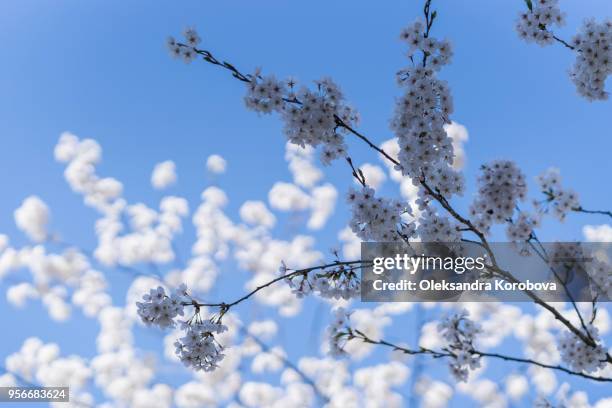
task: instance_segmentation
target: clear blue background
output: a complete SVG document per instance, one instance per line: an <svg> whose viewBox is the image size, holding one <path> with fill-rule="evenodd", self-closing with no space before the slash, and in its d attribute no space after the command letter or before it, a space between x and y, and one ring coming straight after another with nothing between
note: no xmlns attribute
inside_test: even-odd
<svg viewBox="0 0 612 408"><path fill-rule="evenodd" d="M93 231L94 211L83 206L80 197L71 193L63 178L63 166L53 161L53 148L62 130L97 139L105 151L98 173L122 180L128 200L156 205L161 195L150 188L149 177L154 164L167 158L176 161L180 183L169 192L186 196L194 209L202 189L211 182L205 178L204 163L208 154L219 153L229 161L229 171L217 181L230 195L229 213L233 215L245 199L264 199L275 180L289 181L280 122L275 117L261 117L243 108L243 86L224 72L200 62L186 65L169 57L164 44L167 34L178 35L186 25L196 25L204 40L204 46L248 73L257 66L282 77L292 75L306 82L328 75L334 77L362 116L361 130L379 143L391 137L388 123L398 91L393 74L407 63L404 46L397 40L400 29L421 14L421 1L358 2L313 0L308 2L252 1L213 2L27 1L4 1L0 5L0 170L0 232L7 233L15 245L27 243L14 226L13 211L28 194L38 194L52 209L52 229L61 232L66 240L92 249L95 243ZM498 158L514 159L531 179L550 166L560 166L565 184L576 188L585 207L608 208L612 195L609 187L612 102L590 103L578 97L566 73L575 57L561 45L544 48L519 42L513 28L516 15L524 6L523 1L433 1L439 15L433 30L434 36L451 38L455 52L453 63L440 73L452 86L456 109L452 119L468 127L466 178L470 187L466 197L456 202L464 209L474 190L473 181L480 163ZM37 301L21 311L12 309L1 296L0 309L4 329L0 341L0 359L19 348L24 338L34 335L60 344L63 353L94 354L97 323L76 314L67 324L52 324ZM612 17L612 4L605 0L584 2L561 2L569 23L560 33L568 39L586 16ZM549 219L539 237L544 240L582 238L581 225L605 223L606 219L576 214L561 226ZM325 233L318 234L322 251L336 244L336 233L348 220L341 202ZM284 342L293 358L317 351L318 334L308 341ZM342 195L351 178L341 163L326 170L327 179L334 182ZM122 304L130 278L111 271L108 276L116 302ZM350 147L356 162L377 162L370 152L355 140ZM592 401L607 394L604 387L577 380L572 383L589 392ZM159 336L137 329L139 343L159 351ZM287 330L315 316L314 301L303 318L281 321ZM412 333L393 329L389 335L391 339L412 340ZM278 227L277 236L286 237L306 229ZM187 254L193 234L189 230L180 241L183 253ZM230 271L221 280L230 283L237 275ZM496 373L506 375L507 364ZM385 192L393 195L390 182ZM509 345L509 352L521 352ZM3 293L8 284L0 284Z"/></svg>

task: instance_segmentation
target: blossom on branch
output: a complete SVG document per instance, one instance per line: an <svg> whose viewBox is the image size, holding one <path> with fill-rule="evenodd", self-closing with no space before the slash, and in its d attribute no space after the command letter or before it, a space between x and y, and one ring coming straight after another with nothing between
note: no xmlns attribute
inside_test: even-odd
<svg viewBox="0 0 612 408"><path fill-rule="evenodd" d="M533 2L530 0L526 0L528 10L520 13L519 18L515 27L517 32L522 39L528 42L534 42L542 46L549 45L554 42L552 34L547 28L553 25L560 27L565 24L565 15L558 6L558 0L536 0Z"/></svg>
<svg viewBox="0 0 612 408"><path fill-rule="evenodd" d="M555 168L550 168L537 177L537 181L543 194L547 197L543 202L533 202L538 212L545 213L549 211L549 206L552 206L553 214L559 221L564 221L567 213L580 207L579 199L577 193L570 189L563 188L561 184L561 179L559 170Z"/></svg>
<svg viewBox="0 0 612 408"><path fill-rule="evenodd" d="M400 38L409 44L408 56L412 65L399 71L397 75L398 83L406 88L405 94L397 101L391 127L397 136L400 148L398 157L402 174L411 177L416 184L421 178L427 180L430 185L447 197L453 194L460 194L463 190L463 179L460 173L452 168L454 158L453 143L443 125L451 123L449 116L453 111L453 103L448 84L436 78L436 70L449 63L452 53L450 43L429 37L429 30L424 22L418 20L403 30ZM421 53L423 59L415 60L417 50Z"/></svg>
<svg viewBox="0 0 612 408"><path fill-rule="evenodd" d="M604 100L608 99L609 93L604 90L605 83L608 76L612 74L612 20L607 20L599 24L593 20L587 20L582 26L580 31L572 40L572 44L577 52L576 59L574 64L570 71L570 76L577 89L578 93L589 100Z"/></svg>
<svg viewBox="0 0 612 408"><path fill-rule="evenodd" d="M606 357L606 351L600 343L598 330L593 324L588 324L585 331L588 337L592 339L595 345L593 346L587 344L572 332L566 331L561 334L558 340L558 347L563 361L571 368L579 372L594 372L605 365Z"/></svg>
<svg viewBox="0 0 612 408"><path fill-rule="evenodd" d="M185 336L173 344L176 346L176 354L186 367L190 367L197 371L202 370L207 372L212 371L217 368L218 364L224 357L223 351L224 347L215 339L214 334L219 334L227 331L227 327L219 323L215 323L208 320L200 322L190 323L183 322L182 327L186 332Z"/></svg>
<svg viewBox="0 0 612 408"><path fill-rule="evenodd" d="M303 147L310 146L315 148L322 145L321 160L325 165L336 159L345 157L347 148L343 134L347 132L343 127L337 126L339 122L350 125L356 124L358 118L357 113L347 104L339 87L328 77L315 82L315 90L302 87L296 91L293 80L284 81L278 80L273 76L262 77L257 70L251 77L245 101L247 108L262 113L269 113L274 111L280 114L284 124L284 132L290 142Z"/></svg>
<svg viewBox="0 0 612 408"><path fill-rule="evenodd" d="M329 267L320 272L311 272L305 271L301 273L289 273L285 281L289 286L294 294L299 298L313 292L324 298L333 299L342 299L347 300L355 297L359 295L361 287L359 278L356 272L357 266L338 264L339 265ZM287 275L288 270L284 264L280 268L281 275Z"/></svg>
<svg viewBox="0 0 612 408"><path fill-rule="evenodd" d="M332 356L337 357L344 356L347 352L343 349L349 337L348 333L350 313L340 306L333 312L334 318L327 330L327 334L329 349L328 353Z"/></svg>
<svg viewBox="0 0 612 408"><path fill-rule="evenodd" d="M137 302L138 314L146 325L156 325L163 329L169 327L174 327L175 323L174 319L178 316L184 316L184 304L186 293L186 286L181 286L169 296L165 293L164 288L160 286L156 289L151 289L148 294L143 295L144 302Z"/></svg>
<svg viewBox="0 0 612 408"><path fill-rule="evenodd" d="M576 58L574 65L569 71L570 77L580 95L590 101L597 100L608 100L609 93L604 88L607 77L612 73L612 20L606 20L600 24L591 19L585 21L580 30L568 43L555 35L550 29L551 25L563 26L565 21L565 16L558 6L558 0L525 0L528 10L521 13L516 26L519 37L528 42L535 42L541 45L550 45L556 41L575 52Z"/></svg>
<svg viewBox="0 0 612 408"><path fill-rule="evenodd" d="M451 359L449 366L452 375L459 381L467 381L470 370L480 367L480 356L474 353L474 348L473 344L475 336L481 330L479 325L468 318L469 313L465 310L445 316L438 325L438 330L441 334L448 344L447 348L451 354Z"/></svg>
<svg viewBox="0 0 612 408"><path fill-rule="evenodd" d="M512 217L518 202L524 200L527 192L527 187L524 175L514 162L505 160L498 160L481 166L481 172L478 178L479 189L478 194L473 203L470 209L470 214L474 223L479 230L486 233L493 224L498 223L503 223Z"/></svg>
<svg viewBox="0 0 612 408"><path fill-rule="evenodd" d="M532 235L534 229L539 226L539 217L530 215L526 212L520 211L515 221L508 222L506 229L506 235L509 241L514 242L520 242L529 240Z"/></svg>
<svg viewBox="0 0 612 408"><path fill-rule="evenodd" d="M390 199L379 197L375 197L375 190L366 186L360 190L350 189L347 195L347 201L351 206L352 217L349 225L354 233L360 238L365 241L374 241L383 242L398 241L416 236L416 226L414 222L406 222L402 217L406 214L410 214L411 210L408 205L397 200Z"/></svg>

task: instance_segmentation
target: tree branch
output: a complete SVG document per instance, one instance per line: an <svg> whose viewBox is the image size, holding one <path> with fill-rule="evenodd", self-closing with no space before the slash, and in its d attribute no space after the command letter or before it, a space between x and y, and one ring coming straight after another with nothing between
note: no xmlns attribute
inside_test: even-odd
<svg viewBox="0 0 612 408"><path fill-rule="evenodd" d="M567 48L573 50L574 52L575 48L575 47L571 45L564 40L558 37L551 31L549 31L549 32L554 40L555 40Z"/></svg>
<svg viewBox="0 0 612 408"><path fill-rule="evenodd" d="M501 275L512 282L520 283L511 273L501 269L497 264L496 260L484 233L474 226L471 221L460 214L456 211L442 194L432 189L424 178L418 180L428 194L437 202L457 221L464 225L467 229L475 234L479 239L489 255L493 264L493 269ZM582 331L577 328L557 310L542 300L534 292L527 290L523 290L535 303L549 311L558 320L584 342L592 347L596 344L586 336ZM364 142L371 148L380 154L396 166L396 168L401 168L401 164L381 148L372 142L369 138L341 120L339 117L335 116L336 125L346 130ZM205 61L223 68L230 71L234 77L243 82L250 82L250 76L243 74L233 65L226 62L222 62L217 59L208 51L198 49L192 47L196 53L203 56ZM210 304L207 306L215 306L224 308L228 308L245 300L258 291L288 276L284 276L276 279L258 288L234 302L228 304L222 303ZM608 212L604 212L584 210L580 212L604 213L609 215ZM612 364L612 357L608 353L607 361ZM298 270L290 275L294 276L299 275ZM291 101L289 102L299 103L299 101ZM183 43L178 45L185 46Z"/></svg>
<svg viewBox="0 0 612 408"><path fill-rule="evenodd" d="M600 210L587 210L580 206L581 207L572 208L572 211L577 212L579 212L589 214L597 214L606 215L612 218L612 211Z"/></svg>
<svg viewBox="0 0 612 408"><path fill-rule="evenodd" d="M219 303L200 303L196 301L188 302L184 302L183 305L187 306L191 305L197 307L220 307L222 310L222 315L232 307L248 299L259 291L268 287L279 281L295 277L301 275L306 275L311 272L317 270L323 270L330 268L341 266L351 266L350 270L358 269L367 265L371 262L360 260L358 261L336 261L332 263L294 271L290 273L280 276L257 287L253 290L232 302L228 303L223 302Z"/></svg>
<svg viewBox="0 0 612 408"><path fill-rule="evenodd" d="M511 361L535 365L541 367L564 372L568 374L573 375L600 382L612 382L612 378L603 377L591 375L575 371L559 365L552 365L539 362L535 360L504 355L496 353L483 352L476 350L472 350L471 353L481 356L495 358L507 361ZM359 339L368 344L382 345L404 353L410 355L419 355L423 354L430 355L434 358L441 358L456 357L453 353L446 351L437 351L421 347L415 350L394 344L385 340L373 340L363 333L356 330L352 330L352 336L349 336L349 340L354 339Z"/></svg>

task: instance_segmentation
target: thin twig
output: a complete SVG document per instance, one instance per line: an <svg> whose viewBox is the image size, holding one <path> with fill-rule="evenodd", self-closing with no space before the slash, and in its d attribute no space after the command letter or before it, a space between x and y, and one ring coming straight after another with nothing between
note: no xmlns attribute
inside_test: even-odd
<svg viewBox="0 0 612 408"><path fill-rule="evenodd" d="M593 380L603 382L612 382L612 378L603 377L590 375L580 372L574 371L562 366L558 365L552 365L540 362L530 359L508 356L496 353L483 352L474 350L473 353L484 357L489 357L501 359L507 361L511 361L525 363L534 365L545 368L561 371L571 375L574 375Z"/></svg>
<svg viewBox="0 0 612 408"><path fill-rule="evenodd" d="M593 341L593 339L586 325L583 317L580 311L572 294L567 286L566 280L562 280L561 278L553 266L549 264L549 260L546 254L543 246L536 234L532 229L531 238L537 242L545 253L541 254L537 251L536 252L545 263L548 264L549 268L553 273L556 279L560 282L563 287L565 292L569 299L571 304L579 319L582 328L589 338ZM531 241L527 241L531 244L535 251L535 248Z"/></svg>
<svg viewBox="0 0 612 408"><path fill-rule="evenodd" d="M575 47L569 44L569 43L562 39L558 37L554 34L551 31L550 33L553 39L560 43L569 49L574 50L575 50Z"/></svg>
<svg viewBox="0 0 612 408"><path fill-rule="evenodd" d="M539 362L535 360L504 355L496 353L492 353L475 350L471 350L472 353L480 356L501 359L507 361L512 361L535 365L541 367L564 372L568 374L578 376L592 380L602 382L612 382L612 378L595 376L572 370L559 365L552 365ZM417 349L411 349L391 343L385 340L373 340L363 333L353 329L353 335L349 339L353 338L361 339L363 342L376 345L382 345L404 353L410 355L419 355L423 354L430 355L434 358L441 358L456 357L453 353L445 351L437 351L421 347Z"/></svg>
<svg viewBox="0 0 612 408"><path fill-rule="evenodd" d="M589 214L597 214L606 215L612 218L612 211L600 210L589 210L585 209L580 206L581 207L572 208L572 211L577 212L579 212Z"/></svg>
<svg viewBox="0 0 612 408"><path fill-rule="evenodd" d="M338 266L347 265L351 265L356 269L360 268L369 264L369 262L367 261L358 260L360 261L336 261L332 263L294 271L290 273L280 276L261 285L241 297L230 303L220 302L222 303L202 303L194 301L190 302L184 302L183 305L188 306L190 305L198 307L220 307L226 312L232 307L248 299L259 291L268 287L279 281L292 278L301 275L305 275L316 270L322 270Z"/></svg>

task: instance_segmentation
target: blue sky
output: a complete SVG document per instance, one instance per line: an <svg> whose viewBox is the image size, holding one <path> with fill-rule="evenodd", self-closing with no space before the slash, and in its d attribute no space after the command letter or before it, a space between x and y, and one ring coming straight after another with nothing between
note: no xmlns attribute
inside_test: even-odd
<svg viewBox="0 0 612 408"><path fill-rule="evenodd" d="M61 132L68 130L99 141L105 152L99 173L121 179L127 199L155 204L162 195L152 190L148 179L155 163L172 158L178 166L179 182L170 192L187 197L193 209L203 188L208 185L203 166L207 155L218 152L228 160L229 171L216 181L230 196L229 214L234 214L245 199L264 199L275 180L289 181L280 122L272 116L261 117L242 108L243 86L225 73L202 63L184 64L169 57L164 44L167 34L178 35L186 25L195 25L201 33L204 46L247 72L258 66L281 77L292 75L305 82L329 75L335 79L363 118L359 129L379 143L391 137L388 123L398 91L393 74L406 64L405 47L397 40L400 29L421 13L421 1L360 2L315 0L307 2L260 1L205 2L33 1L5 1L0 4L0 40L3 57L0 66L0 185L3 191L0 203L0 232L7 233L15 244L26 243L14 226L13 211L28 194L38 194L52 209L52 228L62 233L67 241L94 247L93 211L83 206L80 197L72 194L63 179L63 166L53 161L53 148ZM545 48L520 42L512 26L523 1L433 1L439 15L434 27L434 35L451 39L455 52L452 64L440 72L452 87L456 110L452 118L467 127L470 139L466 145L468 192L457 204L464 209L474 190L473 180L480 163L501 157L515 160L530 179L550 166L560 167L565 184L577 190L585 207L604 208L612 201L612 191L609 187L612 103L589 103L578 96L566 74L574 56L560 45ZM62 325L49 324L44 310L34 301L24 311L14 311L1 296L0 307L4 323L16 328L5 332L0 340L0 359L18 348L25 337L33 335L59 343L64 351L92 355L97 323L78 317ZM605 0L560 3L568 15L568 26L559 32L568 39L585 16L612 17L612 4ZM563 226L549 219L539 237L544 240L580 238L583 223L602 224L606 219L574 214ZM335 244L336 233L347 222L347 215L341 204L319 242L323 250ZM327 179L338 185L341 196L351 179L341 163L326 169ZM350 147L357 162L377 162L370 152L355 141ZM117 294L130 283L127 277L109 278ZM605 390L577 381L594 396L605 396ZM187 254L191 230L180 241ZM71 334L84 328L86 341ZM279 235L287 237L294 231L279 229ZM297 347L294 356L305 350Z"/></svg>

